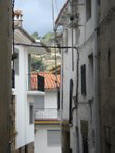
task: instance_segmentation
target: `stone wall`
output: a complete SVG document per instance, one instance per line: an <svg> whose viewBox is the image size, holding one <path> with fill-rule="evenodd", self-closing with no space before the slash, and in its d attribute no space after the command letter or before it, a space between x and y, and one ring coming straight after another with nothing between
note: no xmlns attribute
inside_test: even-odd
<svg viewBox="0 0 115 153"><path fill-rule="evenodd" d="M11 0L0 0L0 37L0 153L8 153L10 150L10 145L9 128L9 105L11 101L11 59L12 43L11 39L12 35L12 15L11 4Z"/></svg>
<svg viewBox="0 0 115 153"><path fill-rule="evenodd" d="M71 152L70 149L70 129L69 124L64 124L63 122L62 127L62 153L70 153Z"/></svg>
<svg viewBox="0 0 115 153"><path fill-rule="evenodd" d="M27 144L27 145L22 147L15 151L15 153L34 153L34 142L33 142L29 144Z"/></svg>
<svg viewBox="0 0 115 153"><path fill-rule="evenodd" d="M100 31L98 36L99 40L100 62L100 100L100 110L101 128L101 153L114 153L115 151L115 117L114 119L115 113L115 10L115 1L110 0L107 6L107 0L102 0L101 7L101 16L103 19L100 25Z"/></svg>

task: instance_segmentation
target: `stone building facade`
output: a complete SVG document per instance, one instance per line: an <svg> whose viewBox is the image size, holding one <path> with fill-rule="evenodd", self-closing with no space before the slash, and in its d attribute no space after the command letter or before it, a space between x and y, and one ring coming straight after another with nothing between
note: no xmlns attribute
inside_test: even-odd
<svg viewBox="0 0 115 153"><path fill-rule="evenodd" d="M99 56L99 97L100 121L101 124L100 127L101 149L101 153L114 153L115 151L115 121L114 117L115 113L115 105L114 101L115 97L115 71L114 67L115 61L115 29L114 31L115 23L115 1L111 0L109 1L105 0L101 0L100 3L100 19L99 23L100 23L98 34Z"/></svg>
<svg viewBox="0 0 115 153"><path fill-rule="evenodd" d="M115 134L114 109L115 111L114 102L114 83L115 79L114 74L114 51L115 45L114 41L115 11L115 2L111 0L112 1L98 0L68 0L65 4L61 10L59 15L56 21L56 26L63 26L63 46L69 47L66 52L63 48L62 53L62 88L61 92L62 114L62 149L63 153L67 152L90 153L111 153L115 152L115 146L114 142ZM72 60L75 65L76 75L72 69ZM76 46L77 54L74 53L74 58L72 58L72 53ZM70 83L71 78L73 83L72 87L69 91ZM67 120L64 122L65 115ZM68 144L67 146L64 144Z"/></svg>
<svg viewBox="0 0 115 153"><path fill-rule="evenodd" d="M26 145L16 150L15 149L15 153L34 153L34 142L31 143Z"/></svg>
<svg viewBox="0 0 115 153"><path fill-rule="evenodd" d="M11 64L11 58L12 40L12 6L11 1L7 0L1 0L0 3L0 18L1 22L0 27L0 139L0 152L3 153L8 153L10 150L10 137L9 133L10 129L10 115L9 106L11 102Z"/></svg>

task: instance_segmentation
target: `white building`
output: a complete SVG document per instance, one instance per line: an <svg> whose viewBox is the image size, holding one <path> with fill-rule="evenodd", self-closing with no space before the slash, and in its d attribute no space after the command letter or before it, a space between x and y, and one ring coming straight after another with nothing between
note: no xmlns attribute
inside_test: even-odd
<svg viewBox="0 0 115 153"><path fill-rule="evenodd" d="M58 111L57 100L57 95L56 82L55 84L56 79L55 75L50 73L43 72L43 73L38 74L44 76L45 80L45 94L43 98L42 96L40 100L39 98L38 100L35 104L35 153L47 153L45 152L52 153L61 153L61 136L60 117L60 112ZM60 76L57 76L57 87L59 87L60 81Z"/></svg>
<svg viewBox="0 0 115 153"><path fill-rule="evenodd" d="M46 51L46 50L42 48L32 47L30 46L32 45L36 46L35 42L23 28L22 25L22 15L21 11L16 11L15 14L15 22L14 41L15 44L14 49L14 55L16 55L17 56L15 60L14 61L14 66L13 64L15 75L15 86L13 90L13 94L15 98L15 123L16 127L15 128L16 132L16 136L15 147L16 151L22 153L22 152L31 153L29 152L33 153L34 151L34 116L33 111L34 104L32 100L31 102L30 96L37 95L39 98L39 95L44 94L44 93L37 90L31 90L30 71L31 73L31 54L41 54ZM39 45L40 46L42 44L37 43L37 45Z"/></svg>
<svg viewBox="0 0 115 153"><path fill-rule="evenodd" d="M97 32L97 16L98 4L96 0L68 0L64 5L60 12L58 17L56 21L56 28L62 25L63 29L63 46L70 47L67 49L62 49L62 70L61 74L62 78L61 94L62 126L62 149L63 153L71 152L76 153L76 152L81 153L93 153L98 152L99 144L100 143L99 138L99 128L97 106L98 106L97 91ZM68 136L70 138L67 140Z"/></svg>

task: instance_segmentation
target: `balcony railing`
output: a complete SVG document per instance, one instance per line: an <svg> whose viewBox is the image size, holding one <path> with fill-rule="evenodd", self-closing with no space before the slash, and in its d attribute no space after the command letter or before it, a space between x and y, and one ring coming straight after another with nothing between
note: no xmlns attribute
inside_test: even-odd
<svg viewBox="0 0 115 153"><path fill-rule="evenodd" d="M33 74L28 74L28 79L27 84L29 92L30 91L44 91L44 77L37 74L31 73Z"/></svg>
<svg viewBox="0 0 115 153"><path fill-rule="evenodd" d="M46 109L37 109L36 113L35 114L35 119L40 120L54 119L59 119L60 118L59 111L55 108L48 108Z"/></svg>

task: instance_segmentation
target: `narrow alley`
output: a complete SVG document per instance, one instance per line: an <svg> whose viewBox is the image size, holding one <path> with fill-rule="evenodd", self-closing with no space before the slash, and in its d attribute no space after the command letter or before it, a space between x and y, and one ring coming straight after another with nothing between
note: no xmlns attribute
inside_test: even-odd
<svg viewBox="0 0 115 153"><path fill-rule="evenodd" d="M0 119L1 123L0 130L0 153L115 153L115 122L114 118L115 112L115 105L114 101L115 97L115 76L114 63L115 55L114 51L115 47L115 34L114 30L115 24L115 1L111 0L33 0L0 0L0 15L1 19L0 30L0 100Z"/></svg>

